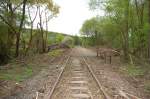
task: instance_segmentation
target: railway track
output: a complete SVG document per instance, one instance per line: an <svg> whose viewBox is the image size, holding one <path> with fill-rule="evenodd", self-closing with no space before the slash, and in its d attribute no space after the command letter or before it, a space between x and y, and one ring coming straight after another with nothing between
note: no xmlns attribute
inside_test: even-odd
<svg viewBox="0 0 150 99"><path fill-rule="evenodd" d="M119 89L121 90L119 90L117 91L119 92L114 95L110 97L110 95L106 94L108 93L104 91L106 90L104 90L102 85L98 80L91 67L87 62L86 60L89 58L85 57L84 60L87 65L89 70L97 82L99 86L99 87L102 91L103 93L106 97L106 99L143 99L141 98L140 98L123 90Z"/></svg>
<svg viewBox="0 0 150 99"><path fill-rule="evenodd" d="M105 99L111 99L111 97L107 94L103 88L103 87L97 78L90 66L87 62L85 58L83 56L83 59L88 68L89 71L95 80L98 85L98 86L102 92L105 97Z"/></svg>
<svg viewBox="0 0 150 99"><path fill-rule="evenodd" d="M65 63L64 67L63 67L61 72L58 77L58 78L51 91L46 95L45 95L44 99L111 99L101 90L103 90L99 85L98 80L95 79L92 73L87 64L86 59L85 61L84 57L73 57L69 56L66 60Z"/></svg>
<svg viewBox="0 0 150 99"><path fill-rule="evenodd" d="M62 60L59 64L59 65L64 65L62 68L62 69L59 75L58 74L58 78L55 83L52 89L50 90L49 91L44 97L44 99L51 99L51 97L55 89L55 88L57 85L63 73L67 63L70 57L70 56L67 57L66 55L67 58L64 64L62 62ZM62 63L63 64L61 64L61 63Z"/></svg>
<svg viewBox="0 0 150 99"><path fill-rule="evenodd" d="M44 99L141 99L137 97L129 94L119 94L115 97L112 97L108 95L92 70L91 66L87 63L86 57L77 56L79 57L72 56L68 56L65 61L64 63L61 71L56 82L51 90L45 95Z"/></svg>

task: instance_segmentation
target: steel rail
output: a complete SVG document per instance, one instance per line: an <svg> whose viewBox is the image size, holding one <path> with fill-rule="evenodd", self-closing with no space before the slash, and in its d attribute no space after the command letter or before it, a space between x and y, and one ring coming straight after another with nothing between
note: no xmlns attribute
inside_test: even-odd
<svg viewBox="0 0 150 99"><path fill-rule="evenodd" d="M95 80L95 79L99 87L103 93L106 99L111 99L110 96L105 92L105 90L103 89L102 84L99 81L94 73L90 65L86 62L86 60L83 56L83 59L86 64L91 74L91 73ZM119 94L122 98L124 98L124 99L142 99L138 97L133 95L126 92L124 92L124 95ZM125 95L125 96L124 96Z"/></svg>
<svg viewBox="0 0 150 99"><path fill-rule="evenodd" d="M120 94L119 95L125 99L143 99L141 98L140 98L134 95L128 93L124 91L120 90L119 92Z"/></svg>
<svg viewBox="0 0 150 99"><path fill-rule="evenodd" d="M58 84L60 80L60 78L61 78L67 64L70 58L70 57L69 55L65 63L65 64L60 73L58 76L58 77L54 85L51 90L50 89L46 95L45 95L43 99L51 99L52 95L54 92L56 88L56 87Z"/></svg>
<svg viewBox="0 0 150 99"><path fill-rule="evenodd" d="M87 62L85 58L83 56L83 59L88 68L88 69L95 80L98 85L98 86L102 92L105 98L106 99L112 99L105 91L102 86L102 85L97 78L93 71L91 67Z"/></svg>

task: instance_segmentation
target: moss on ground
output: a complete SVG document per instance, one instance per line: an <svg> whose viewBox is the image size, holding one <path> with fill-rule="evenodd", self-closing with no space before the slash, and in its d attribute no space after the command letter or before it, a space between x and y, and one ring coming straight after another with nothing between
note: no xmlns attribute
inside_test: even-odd
<svg viewBox="0 0 150 99"><path fill-rule="evenodd" d="M139 77L141 81L142 79L143 83L141 83L143 86L144 91L148 93L149 95L150 91L150 83L149 79L145 78L146 76L150 77L148 75L150 74L148 73L150 68L150 67L144 66L131 65L127 65L122 67L121 68L121 72L122 72L130 76L131 77L136 77L134 78Z"/></svg>
<svg viewBox="0 0 150 99"><path fill-rule="evenodd" d="M144 87L146 92L150 93L150 81L146 83L145 82Z"/></svg>
<svg viewBox="0 0 150 99"><path fill-rule="evenodd" d="M56 57L62 54L63 52L63 50L59 49L55 50L54 50L48 53L49 56Z"/></svg>
<svg viewBox="0 0 150 99"><path fill-rule="evenodd" d="M29 78L40 71L41 69L46 68L49 66L49 60L53 59L52 58L52 57L56 57L61 55L63 54L63 50L59 49L60 50L53 50L53 51L48 53L48 54L35 55L34 57L29 57L26 61L22 62L23 61L17 62L14 60L13 60L8 64L4 66L0 66L0 81L7 80L12 81L21 82Z"/></svg>
<svg viewBox="0 0 150 99"><path fill-rule="evenodd" d="M135 76L133 77L140 76L144 76L144 75L146 71L146 69L139 66L133 65L128 65L121 67L121 71L122 71L130 76Z"/></svg>
<svg viewBox="0 0 150 99"><path fill-rule="evenodd" d="M25 66L15 65L15 64L11 66L11 69L5 70L0 70L0 80L10 80L20 82L28 78L33 75L33 68L30 66Z"/></svg>

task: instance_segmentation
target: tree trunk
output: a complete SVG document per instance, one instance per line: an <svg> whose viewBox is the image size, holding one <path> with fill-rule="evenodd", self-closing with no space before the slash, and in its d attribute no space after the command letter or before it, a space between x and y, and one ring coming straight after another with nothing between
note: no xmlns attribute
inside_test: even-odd
<svg viewBox="0 0 150 99"><path fill-rule="evenodd" d="M30 48L32 43L33 33L33 23L31 23L30 35L30 39L28 45L28 46L26 49L25 54L26 56Z"/></svg>
<svg viewBox="0 0 150 99"><path fill-rule="evenodd" d="M148 56L150 62L150 30L149 28L149 32L148 45ZM148 0L148 12L149 22L149 26L150 24L150 0Z"/></svg>
<svg viewBox="0 0 150 99"><path fill-rule="evenodd" d="M124 41L125 39L124 44L124 49L123 47L124 51L124 58L125 62L128 62L129 58L128 51L129 53L129 33L128 35L129 27L128 29L129 24L128 20L129 14L129 0L127 0L126 3L126 9L125 14L126 18L125 21L125 30L124 37L125 35Z"/></svg>
<svg viewBox="0 0 150 99"><path fill-rule="evenodd" d="M25 55L27 55L28 51L30 48L32 43L33 33L33 25L35 20L37 16L39 7L37 5L37 10L36 11L35 16L32 21L31 14L29 13L31 13L29 8L31 7L28 7L28 10L29 18L31 22L30 36L30 40L29 41L27 49L26 47Z"/></svg>
<svg viewBox="0 0 150 99"><path fill-rule="evenodd" d="M25 17L25 13L27 0L24 0L23 3L23 11L22 9L23 13L22 11L22 17L21 22L19 27L19 31L16 35L16 58L19 54L19 46L20 40L20 36L22 29Z"/></svg>
<svg viewBox="0 0 150 99"><path fill-rule="evenodd" d="M45 43L45 49L46 47L47 49L47 45L48 39L47 41L48 37L48 19L46 14L45 12L46 22L46 30ZM44 50L48 51L46 49Z"/></svg>
<svg viewBox="0 0 150 99"><path fill-rule="evenodd" d="M42 53L45 52L45 46L44 33L42 21L42 14L43 10L42 12L40 6L39 9L39 16L40 20L39 18L40 22L39 23L41 35L42 37L41 36L42 40L41 39L42 42Z"/></svg>
<svg viewBox="0 0 150 99"><path fill-rule="evenodd" d="M12 4L10 2L7 6L9 8L7 9L7 13L11 13L7 17L8 22L11 25L8 27L8 39L7 39L7 46L8 46L8 49L11 49L11 47L13 45L14 36L15 36L16 32L15 32L16 31L14 27L15 27L15 14L14 15L13 8L12 8ZM11 29L13 28L14 30ZM10 26L12 26L10 27ZM11 28L12 27L12 28Z"/></svg>

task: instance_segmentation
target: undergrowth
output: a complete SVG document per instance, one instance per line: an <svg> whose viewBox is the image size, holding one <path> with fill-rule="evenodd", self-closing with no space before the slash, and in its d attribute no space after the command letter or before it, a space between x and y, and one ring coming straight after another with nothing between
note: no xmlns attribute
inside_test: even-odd
<svg viewBox="0 0 150 99"><path fill-rule="evenodd" d="M145 87L143 87L145 91L146 92L150 93L150 83L149 79L145 78L146 76L150 77L148 75L150 74L148 73L150 69L150 67L149 67L142 65L142 66L130 64L122 67L121 66L121 71L126 74L130 76L130 77L139 78L140 78L140 82L141 81L144 83L140 83Z"/></svg>
<svg viewBox="0 0 150 99"><path fill-rule="evenodd" d="M121 67L121 71L122 71L130 76L134 76L135 77L140 76L144 76L144 75L146 71L146 69L136 65L132 65L131 64Z"/></svg>
<svg viewBox="0 0 150 99"><path fill-rule="evenodd" d="M12 68L11 69L5 70L0 70L0 80L10 80L20 82L30 77L31 75L32 77L33 72L33 68L30 66L22 66L14 65L10 67Z"/></svg>
<svg viewBox="0 0 150 99"><path fill-rule="evenodd" d="M63 51L64 50L60 50L60 49L58 50L52 50L54 51L47 53L49 54L37 55L36 56L26 59L29 61L23 62L22 61L20 62L19 63L14 60L13 59L10 63L3 66L0 66L0 81L3 80L1 81L5 80L12 81L21 82L29 78L40 71L43 68L45 68L50 65L47 64L49 64L48 62L51 58L52 57L56 57L61 55Z"/></svg>
<svg viewBox="0 0 150 99"><path fill-rule="evenodd" d="M63 50L59 49L55 50L54 50L48 53L49 57L50 56L56 57L62 54Z"/></svg>
<svg viewBox="0 0 150 99"><path fill-rule="evenodd" d="M150 93L150 82L146 83L145 82L144 87L146 92Z"/></svg>

